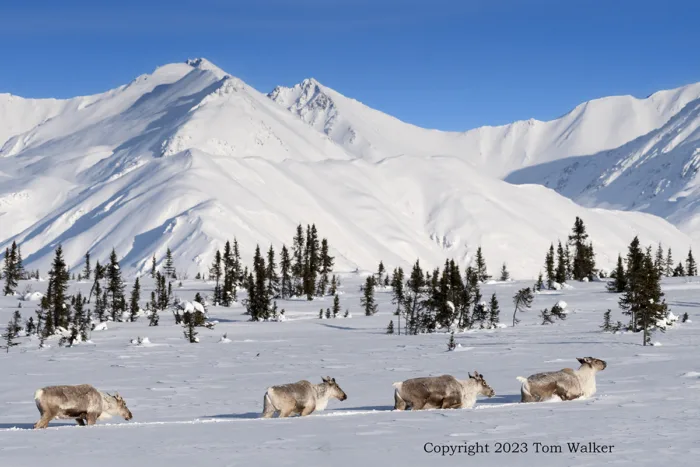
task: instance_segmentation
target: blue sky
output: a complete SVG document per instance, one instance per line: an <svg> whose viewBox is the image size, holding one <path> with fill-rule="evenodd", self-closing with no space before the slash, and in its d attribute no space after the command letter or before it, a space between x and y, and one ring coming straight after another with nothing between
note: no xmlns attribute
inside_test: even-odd
<svg viewBox="0 0 700 467"><path fill-rule="evenodd" d="M0 0L0 91L31 97L63 97L100 92L128 82L139 74L151 72L157 65L203 56L265 93L278 84L291 85L310 76L346 95L419 126L461 131L481 125L496 125L530 117L544 120L558 117L582 101L609 95L628 94L643 97L657 90L700 81L700 34L697 29L700 7L698 0L355 0L122 0L118 2L87 0Z"/></svg>

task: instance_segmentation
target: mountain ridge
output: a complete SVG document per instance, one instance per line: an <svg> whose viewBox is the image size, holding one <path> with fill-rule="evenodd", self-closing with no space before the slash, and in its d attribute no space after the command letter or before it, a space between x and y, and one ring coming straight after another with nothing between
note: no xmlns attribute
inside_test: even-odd
<svg viewBox="0 0 700 467"><path fill-rule="evenodd" d="M199 60L166 65L105 93L76 99L45 121L33 113L25 119L32 128L11 136L0 148L0 249L15 240L20 243L28 268L48 269L55 246L62 243L67 262L77 272L86 250L102 262L114 246L127 274L146 273L152 254L161 262L170 247L178 269L191 277L207 270L216 249L235 236L241 245L244 259L250 261L254 247L289 243L296 224L316 223L321 235L328 238L340 270L373 269L380 259L388 265L409 265L419 258L428 266L439 266L449 257L467 265L481 244L493 273L505 261L515 277L536 277L549 242L566 236L576 215L584 218L597 245L601 267L611 267L617 255L636 233L646 243L662 241L682 251L692 243L689 237L666 222L650 215L583 208L542 186L515 186L488 175L465 154L417 153L376 150L376 158L359 157L324 131L319 131L275 101L207 61Z"/></svg>

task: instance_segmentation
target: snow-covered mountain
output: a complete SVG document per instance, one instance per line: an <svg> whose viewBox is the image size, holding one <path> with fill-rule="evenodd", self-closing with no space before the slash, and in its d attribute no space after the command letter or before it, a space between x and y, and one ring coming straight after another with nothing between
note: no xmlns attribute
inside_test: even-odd
<svg viewBox="0 0 700 467"><path fill-rule="evenodd" d="M310 125L328 135L353 155L373 161L397 155L449 155L463 158L485 173L499 177L505 177L514 170L567 157L586 155L617 147L664 125L689 102L700 97L700 82L672 90L658 92L644 99L627 96L608 97L583 103L558 119L544 122L531 119L497 127L483 127L463 132L447 132L416 127L350 99L312 79L307 79L292 87L277 87L268 95L271 99L299 116Z"/></svg>
<svg viewBox="0 0 700 467"><path fill-rule="evenodd" d="M435 267L449 257L467 263L481 244L493 272L505 261L516 277L535 277L549 242L566 236L577 214L585 220L597 248L599 265L608 267L636 233L646 243L662 242L682 252L691 244L690 238L665 221L651 215L582 208L552 190L539 186L515 186L487 175L466 151L455 154L429 150L430 141L423 144L423 152L389 151L370 143L372 158L339 141L333 131L319 131L289 111L272 100L203 59L167 65L107 93L61 101L5 98L0 123L5 140L0 151L0 249L13 240L20 241L27 267L47 270L56 244L62 243L69 265L79 267L86 250L102 262L114 246L127 273L143 270L153 253L162 261L167 247L173 251L178 269L191 275L205 271L216 249L235 236L241 242L245 260L250 260L255 245L290 243L296 224L316 223L321 235L329 238L338 269L373 269L381 258L389 266L412 263L416 258ZM374 111L376 128L385 122L402 123ZM670 98L659 107L657 121L671 104ZM671 91L678 103L690 91ZM376 134L391 134L394 128L388 126ZM353 126L364 139L366 127ZM417 129L426 134L441 133Z"/></svg>
<svg viewBox="0 0 700 467"><path fill-rule="evenodd" d="M507 180L516 183L541 183L584 205L648 212L665 218L695 238L700 238L700 178L698 172L700 168L700 98L690 103L662 127L615 149L584 157L568 158L549 163L523 169L510 175Z"/></svg>

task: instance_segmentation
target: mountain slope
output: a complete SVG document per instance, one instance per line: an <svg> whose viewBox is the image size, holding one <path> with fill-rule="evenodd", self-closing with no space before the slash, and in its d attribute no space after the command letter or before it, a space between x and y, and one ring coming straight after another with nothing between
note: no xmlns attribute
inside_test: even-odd
<svg viewBox="0 0 700 467"><path fill-rule="evenodd" d="M426 266L438 266L448 257L467 264L481 244L493 272L505 261L516 277L535 277L550 241L566 237L576 215L583 217L597 246L599 264L607 268L636 233L646 244L661 241L680 251L688 248L691 239L666 222L651 215L584 209L543 186L516 186L485 176L462 157L426 155L386 157L377 162L357 157L262 94L202 59L161 67L127 85L99 95L70 99L50 118L21 133L11 136L0 151L0 249L18 239L28 268L47 270L56 245L62 243L69 266L80 269L82 256L89 250L93 258L104 262L114 246L127 274L146 270L153 253L161 261L169 247L173 252L177 269L190 275L206 271L216 249L237 236L246 260L250 261L255 245L289 243L297 223L316 223L320 233L330 240L338 269L374 269L380 258L388 265L409 265L419 257Z"/></svg>
<svg viewBox="0 0 700 467"><path fill-rule="evenodd" d="M549 164L527 168L510 175L507 180L514 183L541 183L584 205L648 212L665 218L696 238L700 238L700 204L700 179L698 173L700 166L700 98L689 104L663 127L615 149L584 157L563 159Z"/></svg>
<svg viewBox="0 0 700 467"><path fill-rule="evenodd" d="M420 128L401 121L344 96L311 78L290 88L277 87L268 95L272 100L299 116L314 128L325 133L355 156L377 161L394 155L451 155L463 158L485 173L502 178L514 170L566 157L584 155L614 148L660 127L692 100L700 97L700 82L673 90L657 92L645 99L623 96L610 97L583 103L559 119L544 122L531 119L497 127L483 127L463 132L445 132Z"/></svg>

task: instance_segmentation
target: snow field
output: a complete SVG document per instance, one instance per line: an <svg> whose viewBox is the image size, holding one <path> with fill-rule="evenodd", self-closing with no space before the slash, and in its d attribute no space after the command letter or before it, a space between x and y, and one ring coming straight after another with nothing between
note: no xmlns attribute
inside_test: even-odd
<svg viewBox="0 0 700 467"><path fill-rule="evenodd" d="M401 336L383 334L393 309L388 292L378 293L379 313L372 317L362 316L359 305L361 277L344 276L341 307L350 309L353 319L317 320L318 308L330 306L332 299L281 301L277 304L286 310L287 322L248 323L240 306L208 309L211 319L220 321L214 330L199 329L200 344L188 344L170 314L161 314L161 326L149 328L144 317L135 323L114 323L90 336L93 343L60 349L53 340L50 348L39 350L35 340L0 354L0 394L0 465L35 466L50 458L57 467L99 464L123 467L124 463L178 466L203 465L287 465L331 463L339 466L402 464L406 465L463 464L465 455L445 456L423 452L425 443L448 444L512 442L563 444L577 441L616 445L611 454L541 454L477 454L479 465L617 465L653 465L668 461L686 466L698 453L700 369L697 364L698 330L691 324L677 324L653 337L662 347L642 347L640 335L599 333L603 311L613 308L613 320L623 319L616 307L617 296L604 291L604 283L575 283L558 294L536 295L532 311L518 314L522 321L517 327L455 334L461 352L446 352L448 334ZM105 391L120 391L135 417L131 422L115 419L82 429L64 421L54 421L46 431L28 430L39 417L31 395L45 385L89 383ZM497 393L494 398L480 398L473 410L394 412L392 383L414 377L449 373L461 378L477 369ZM598 393L589 400L520 405L518 375L578 366L575 357L594 356L608 361L608 368L597 376ZM326 410L304 418L259 420L264 392L267 386L307 379L317 383L325 375L333 376L349 398L343 403L333 399ZM663 284L673 313L698 314L700 282L672 279ZM501 322L510 322L512 294L529 283L484 284L482 294L496 293L501 305ZM564 299L572 311L565 320L549 326L539 326L538 311ZM186 280L174 293L190 301L196 292L210 294L213 284ZM4 296L0 300L0 323L7 322L17 302ZM133 346L130 340L147 336L152 345ZM27 318L35 302L23 302L22 315ZM142 281L144 295L150 293L150 282ZM230 343L217 345L225 332Z"/></svg>

